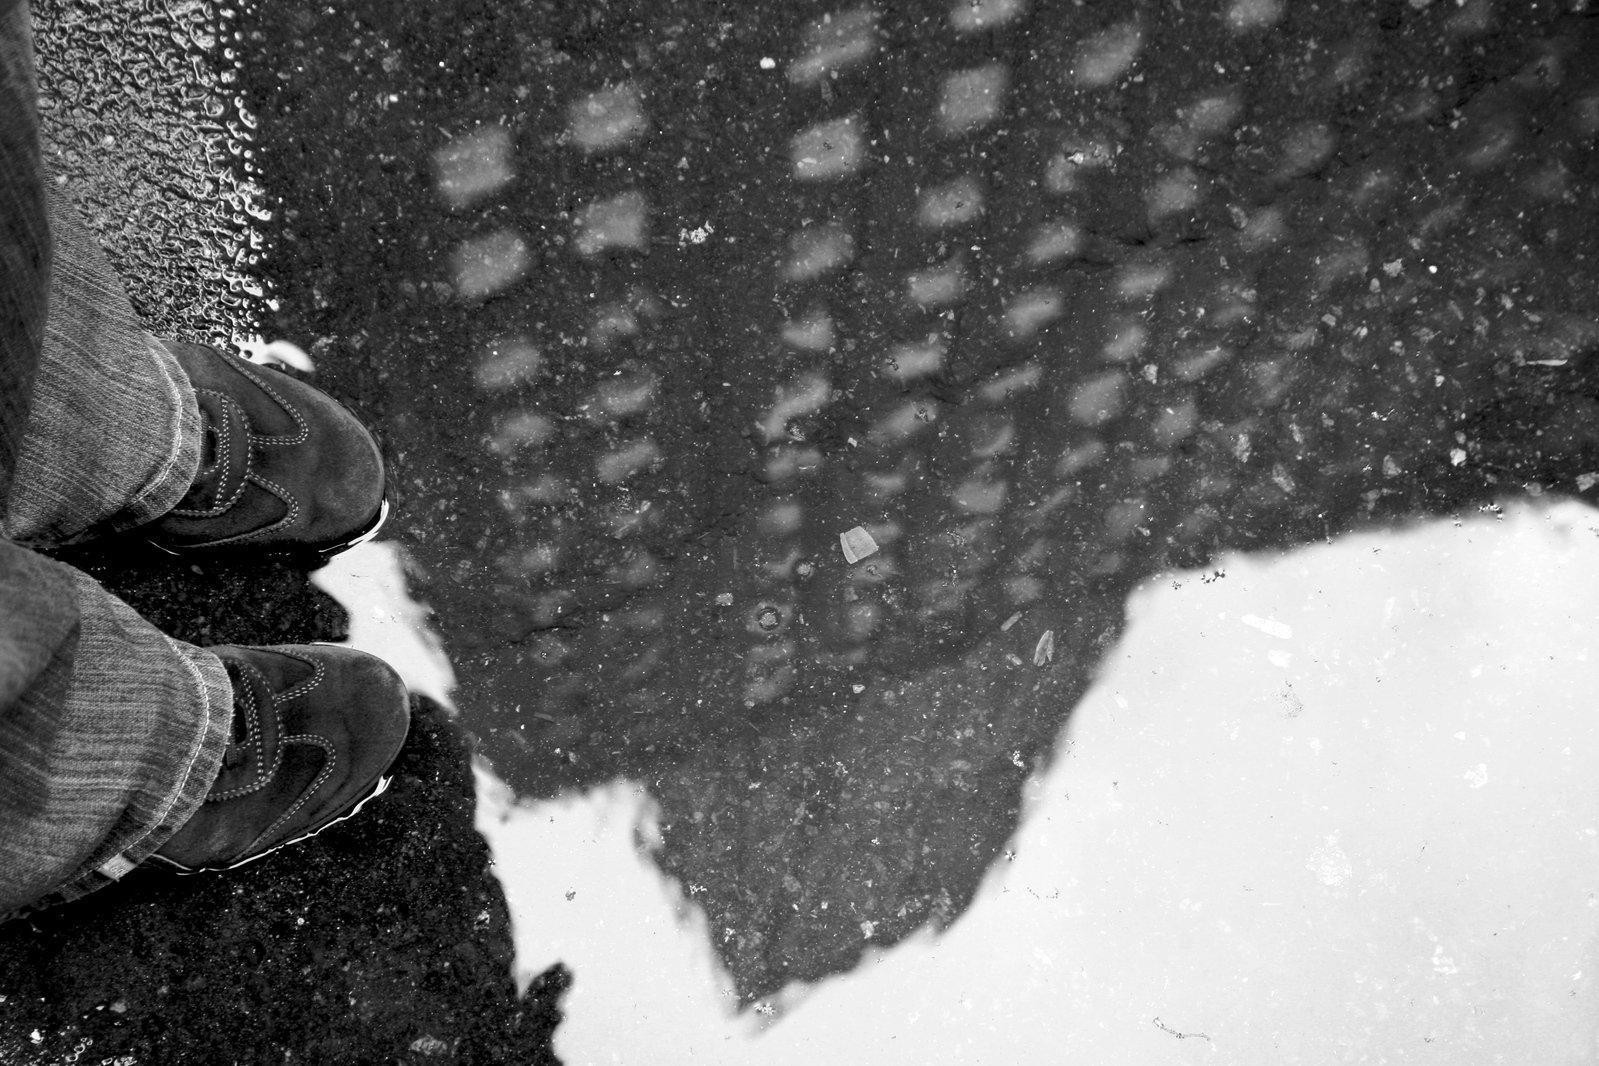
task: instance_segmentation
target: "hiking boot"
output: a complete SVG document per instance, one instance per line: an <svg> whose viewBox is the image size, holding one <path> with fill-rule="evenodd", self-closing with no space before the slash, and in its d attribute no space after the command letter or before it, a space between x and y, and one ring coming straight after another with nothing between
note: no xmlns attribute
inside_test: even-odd
<svg viewBox="0 0 1599 1066"><path fill-rule="evenodd" d="M376 656L329 644L266 647L215 646L208 649L221 659L234 685L233 732L217 779L198 811L148 861L181 873L227 870L242 866L350 817L388 786L387 772L397 756L409 729L408 698L404 684L390 667Z"/></svg>
<svg viewBox="0 0 1599 1066"><path fill-rule="evenodd" d="M141 530L153 545L173 553L248 548L312 554L325 558L374 536L387 514L384 467L376 440L350 411L310 384L205 346L165 341L195 389L204 430L201 463L192 486L176 508Z"/></svg>

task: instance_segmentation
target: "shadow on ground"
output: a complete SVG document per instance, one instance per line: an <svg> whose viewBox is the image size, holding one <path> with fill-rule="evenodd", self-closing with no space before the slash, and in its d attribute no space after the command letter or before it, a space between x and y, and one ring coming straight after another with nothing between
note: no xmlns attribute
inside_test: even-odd
<svg viewBox="0 0 1599 1066"><path fill-rule="evenodd" d="M413 699L413 729L387 794L358 819L230 875L186 877L142 871L83 901L0 926L0 1061L10 1066L74 1062L159 1063L248 1063L553 1062L549 1046L567 976L558 969L543 975L521 999L512 984L508 917L486 847L473 828L474 796L465 737L443 712L424 698ZM332 639L341 635L343 611L291 571L106 565L82 554L73 558L171 633L201 643Z"/></svg>

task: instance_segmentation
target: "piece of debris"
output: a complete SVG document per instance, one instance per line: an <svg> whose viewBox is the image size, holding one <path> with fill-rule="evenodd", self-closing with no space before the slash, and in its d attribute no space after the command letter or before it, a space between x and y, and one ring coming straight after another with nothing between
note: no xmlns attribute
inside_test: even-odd
<svg viewBox="0 0 1599 1066"><path fill-rule="evenodd" d="M1210 1042L1212 1038L1203 1032L1182 1032L1166 1024L1157 1016L1151 1020L1156 1027L1180 1040L1193 1038L1200 1039Z"/></svg>
<svg viewBox="0 0 1599 1066"><path fill-rule="evenodd" d="M680 246L689 245L699 245L705 243L715 231L714 227L711 222L707 222L693 229L680 229L678 237Z"/></svg>
<svg viewBox="0 0 1599 1066"><path fill-rule="evenodd" d="M259 365L279 365L286 366L304 373L315 373L314 362L304 350L290 342L281 340L276 340L269 343L257 341L239 341L239 346L243 351L246 359Z"/></svg>
<svg viewBox="0 0 1599 1066"><path fill-rule="evenodd" d="M1273 618L1263 618L1252 613L1242 615L1241 622L1270 636L1278 639L1287 640L1292 638L1292 628L1285 624Z"/></svg>
<svg viewBox="0 0 1599 1066"><path fill-rule="evenodd" d="M410 1050L430 1057L449 1053L449 1044L442 1040L429 1034L424 1034L409 1045Z"/></svg>
<svg viewBox="0 0 1599 1066"><path fill-rule="evenodd" d="M729 592L725 592L717 595L715 601L718 606L731 606L733 602L733 595Z"/></svg>
<svg viewBox="0 0 1599 1066"><path fill-rule="evenodd" d="M870 534L862 526L857 526L840 534L840 542L842 551L847 563L853 564L877 552L879 547Z"/></svg>
<svg viewBox="0 0 1599 1066"><path fill-rule="evenodd" d="M1002 632L1006 632L1016 624L1020 620L1022 616L1021 612L1016 612L1011 615L1001 624L1000 629Z"/></svg>
<svg viewBox="0 0 1599 1066"><path fill-rule="evenodd" d="M1041 667L1052 661L1054 657L1055 644L1053 630L1045 630L1041 635L1035 647L1033 658L1034 665Z"/></svg>

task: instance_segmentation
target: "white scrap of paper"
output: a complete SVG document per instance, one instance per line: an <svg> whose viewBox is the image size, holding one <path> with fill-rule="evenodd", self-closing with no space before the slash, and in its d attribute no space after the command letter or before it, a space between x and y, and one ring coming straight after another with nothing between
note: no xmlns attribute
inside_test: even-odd
<svg viewBox="0 0 1599 1066"><path fill-rule="evenodd" d="M847 563L853 564L877 552L879 547L870 534L862 526L857 526L840 534L840 546Z"/></svg>
<svg viewBox="0 0 1599 1066"><path fill-rule="evenodd" d="M1292 628L1274 619L1264 618L1251 614L1246 614L1240 619L1243 623L1271 636L1280 639L1292 639Z"/></svg>
<svg viewBox="0 0 1599 1066"><path fill-rule="evenodd" d="M312 359L304 350L290 342L276 339L268 344L257 341L243 341L239 343L249 361L262 365L283 365L304 373L315 373L315 368Z"/></svg>

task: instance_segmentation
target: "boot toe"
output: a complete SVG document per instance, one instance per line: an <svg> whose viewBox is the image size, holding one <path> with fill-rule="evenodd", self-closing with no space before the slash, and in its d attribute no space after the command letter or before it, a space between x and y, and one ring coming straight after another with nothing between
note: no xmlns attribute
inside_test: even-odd
<svg viewBox="0 0 1599 1066"><path fill-rule="evenodd" d="M371 537L386 515L386 477L381 451L374 436L350 410L319 389L290 376L200 345L167 344L192 384L215 456L201 467L187 495L174 510L145 529L150 541L171 552L243 549L313 553L326 557Z"/></svg>
<svg viewBox="0 0 1599 1066"><path fill-rule="evenodd" d="M375 656L330 644L265 647L220 646L209 649L223 661L235 686L234 732L220 772L201 808L151 857L153 863L188 873L236 868L313 835L351 816L387 786L387 772L399 754L409 730L409 695L395 671Z"/></svg>

